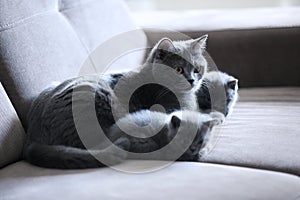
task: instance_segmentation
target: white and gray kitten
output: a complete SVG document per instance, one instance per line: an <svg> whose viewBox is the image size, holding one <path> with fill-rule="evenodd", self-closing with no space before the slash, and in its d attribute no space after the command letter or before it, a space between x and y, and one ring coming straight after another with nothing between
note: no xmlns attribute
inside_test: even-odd
<svg viewBox="0 0 300 200"><path fill-rule="evenodd" d="M201 112L206 112L208 113L212 111L218 111L222 113L226 116L232 113L233 108L238 98L238 80L232 76L222 72L218 71L212 71L206 73L203 78L200 88L196 91L196 95L199 108Z"/></svg>
<svg viewBox="0 0 300 200"><path fill-rule="evenodd" d="M115 125L112 126L109 132L112 141L116 140L119 138L127 138L130 142L130 149L125 149L130 152L128 155L128 159L143 159L166 160L194 161L198 161L200 149L204 147L211 134L212 128L216 125L221 124L224 119L224 114L217 112L213 112L209 114L205 114L194 111L182 110L184 111L177 111L169 114L147 110L143 110L129 114L117 121ZM170 143L171 141L174 142L168 151L160 150ZM160 152L156 154L144 154L146 153L150 153L158 151Z"/></svg>

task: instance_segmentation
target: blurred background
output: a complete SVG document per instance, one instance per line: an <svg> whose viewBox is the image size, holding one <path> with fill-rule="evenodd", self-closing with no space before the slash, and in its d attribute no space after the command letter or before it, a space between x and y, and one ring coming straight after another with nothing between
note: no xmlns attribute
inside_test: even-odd
<svg viewBox="0 0 300 200"><path fill-rule="evenodd" d="M126 0L128 5L133 12L149 11L170 10L179 10L202 9L226 9L243 8L266 7L281 7L300 6L300 0L183 0Z"/></svg>
<svg viewBox="0 0 300 200"><path fill-rule="evenodd" d="M286 10L294 7L295 8L300 6L300 0L125 0L128 6L137 25L144 27L152 27L156 26L175 29L180 30L182 26L186 22L188 22L187 18L191 17L196 15L201 18L199 14L205 14L204 16L210 17L216 14L213 12L219 11L232 12L236 12L244 10L254 10L259 12L266 13L266 18L270 11L271 10L275 12L280 12L278 16L281 15L282 9ZM242 13L238 14L240 15L234 14L237 16L242 15ZM177 24L181 25L174 25L176 21ZM223 16L218 15L219 18ZM264 11L268 8L267 12ZM284 11L286 13L290 11ZM199 20L203 22L203 19Z"/></svg>

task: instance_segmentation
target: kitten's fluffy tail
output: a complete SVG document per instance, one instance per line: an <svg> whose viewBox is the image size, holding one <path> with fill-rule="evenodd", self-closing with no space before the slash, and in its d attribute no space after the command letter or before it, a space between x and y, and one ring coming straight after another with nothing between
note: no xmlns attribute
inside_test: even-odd
<svg viewBox="0 0 300 200"><path fill-rule="evenodd" d="M30 163L41 167L63 169L79 169L92 168L103 167L107 165L113 165L121 163L127 156L125 152L124 153L120 151L117 152L110 149L97 150L95 153L105 159L106 163L104 164L97 160L94 156L90 154L88 150L78 148L59 145L48 145L36 143L31 143L25 146L23 155L25 160ZM115 144L122 147L129 145L128 141L123 140L119 141Z"/></svg>

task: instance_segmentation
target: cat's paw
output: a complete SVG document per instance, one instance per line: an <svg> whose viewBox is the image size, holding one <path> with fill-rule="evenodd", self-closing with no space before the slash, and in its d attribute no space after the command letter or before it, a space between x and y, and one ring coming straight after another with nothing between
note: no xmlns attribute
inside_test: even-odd
<svg viewBox="0 0 300 200"><path fill-rule="evenodd" d="M130 143L129 139L125 138L121 138L117 139L114 143L116 146L126 151L129 151L130 147Z"/></svg>
<svg viewBox="0 0 300 200"><path fill-rule="evenodd" d="M128 152L127 152L130 148L130 143L128 139L126 138L118 138L114 143L114 145L112 145L104 150L100 158L104 160L101 161L104 161L105 165L110 166L111 166L122 163L124 161L125 161L128 155Z"/></svg>
<svg viewBox="0 0 300 200"><path fill-rule="evenodd" d="M215 125L219 125L223 123L225 120L225 115L223 113L215 111L211 112L209 114L211 118L215 121Z"/></svg>

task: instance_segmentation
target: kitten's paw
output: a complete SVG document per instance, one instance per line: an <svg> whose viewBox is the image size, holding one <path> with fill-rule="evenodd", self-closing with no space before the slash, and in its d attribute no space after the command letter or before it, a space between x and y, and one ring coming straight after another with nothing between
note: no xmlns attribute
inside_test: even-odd
<svg viewBox="0 0 300 200"><path fill-rule="evenodd" d="M112 145L106 149L101 158L102 158L106 166L112 166L118 164L119 164L126 160L128 154L127 150L128 151L130 147L130 143L128 139L126 138L118 138L114 143L114 145Z"/></svg>
<svg viewBox="0 0 300 200"><path fill-rule="evenodd" d="M199 152L198 156L198 160L199 160L207 154L208 154L209 150L210 149L206 146L202 148Z"/></svg>
<svg viewBox="0 0 300 200"><path fill-rule="evenodd" d="M129 139L125 138L121 138L117 139L114 143L116 146L126 151L129 151L130 147L130 143Z"/></svg>
<svg viewBox="0 0 300 200"><path fill-rule="evenodd" d="M225 115L223 113L215 111L211 112L209 114L213 120L214 120L216 124L214 125L219 125L223 123L225 120Z"/></svg>

